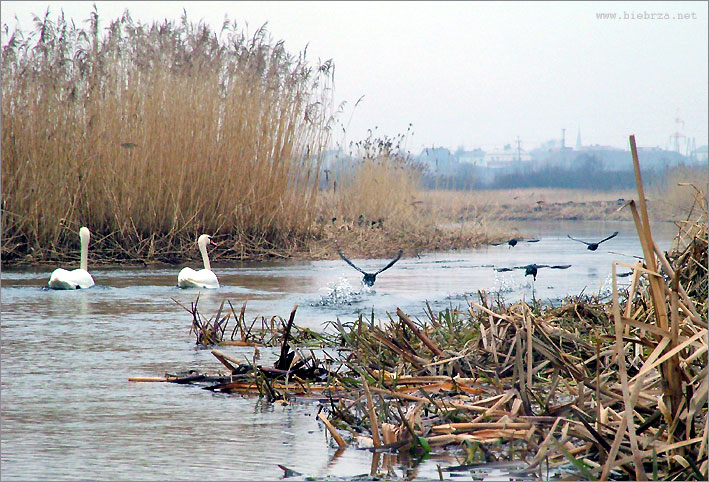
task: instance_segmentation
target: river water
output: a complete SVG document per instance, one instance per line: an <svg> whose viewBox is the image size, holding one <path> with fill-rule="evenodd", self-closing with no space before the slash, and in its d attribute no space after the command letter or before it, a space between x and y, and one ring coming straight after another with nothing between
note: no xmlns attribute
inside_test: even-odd
<svg viewBox="0 0 709 482"><path fill-rule="evenodd" d="M189 306L199 291L176 288L178 266L89 268L97 286L79 291L50 291L45 289L51 269L7 270L2 271L1 370L1 480L41 479L62 480L272 480L284 476L279 464L302 473L301 478L349 477L370 473L372 453L351 448L338 452L316 417L317 403L269 404L254 397L213 393L196 387L172 384L127 382L129 377L156 376L192 369L214 372L223 368L208 350L197 348L189 332L191 317L173 299ZM381 319L399 307L413 316L421 316L427 300L434 310L466 306L466 299L476 299L477 290L500 291L507 300L526 299L557 300L569 294L608 292L612 260L634 263L630 256L643 254L632 222L567 221L519 223L520 233L542 239L537 243L520 243L515 247L493 246L405 258L378 276L373 290L362 287L360 274L339 259L313 262L247 263L212 267L223 287L214 291L200 291L199 312L211 316L224 298L230 300L237 311L245 301L247 321L259 315L287 317L297 303L296 325L320 330L327 320L353 321L360 312ZM418 465L399 459L391 466L398 477L438 480L437 463L444 467L460 464L453 451L441 451ZM535 282L521 270L498 272L492 268L531 264L572 264L565 270L541 269ZM670 223L655 223L652 234L663 249L669 249L677 229ZM565 235L596 241L617 230L621 233L592 252ZM481 476L489 480L510 475L515 467L488 467ZM365 271L376 271L389 260L352 260ZM237 357L252 356L251 348L227 347L223 349Z"/></svg>

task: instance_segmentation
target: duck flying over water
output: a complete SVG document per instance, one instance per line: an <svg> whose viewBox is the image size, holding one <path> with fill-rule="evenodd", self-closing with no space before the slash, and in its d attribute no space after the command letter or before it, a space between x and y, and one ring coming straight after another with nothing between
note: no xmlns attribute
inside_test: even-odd
<svg viewBox="0 0 709 482"><path fill-rule="evenodd" d="M507 244L511 247L517 246L516 245L520 242L528 242L532 243L541 241L538 239L531 239L527 240L518 238L512 238L512 239L498 243L491 243L491 245L496 246Z"/></svg>
<svg viewBox="0 0 709 482"><path fill-rule="evenodd" d="M588 242L578 239L573 238L569 235L567 235L567 237L575 241L580 242L587 245L587 249L593 251L597 250L600 244L606 241L611 239L619 234L618 230L616 232L600 241L594 243L592 242Z"/></svg>
<svg viewBox="0 0 709 482"><path fill-rule="evenodd" d="M403 253L403 250L399 250L397 257L381 269L374 273L370 273L366 272L358 267L345 257L343 253L339 250L336 250L340 256L345 262L364 275L363 282L366 286L371 287L373 286L376 280L376 276L387 269L394 265L401 257Z"/></svg>
<svg viewBox="0 0 709 482"><path fill-rule="evenodd" d="M543 268L562 269L567 269L572 265L543 265L531 264L529 265L512 267L510 268L495 268L496 271L500 272L504 272L511 271L515 269L525 269L525 276L532 275L535 281L539 269Z"/></svg>

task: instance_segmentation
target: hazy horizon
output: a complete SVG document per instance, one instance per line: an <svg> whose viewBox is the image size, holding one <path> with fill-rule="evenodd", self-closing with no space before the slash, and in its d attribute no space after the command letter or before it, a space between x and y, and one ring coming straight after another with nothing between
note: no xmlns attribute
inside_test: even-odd
<svg viewBox="0 0 709 482"><path fill-rule="evenodd" d="M345 144L365 138L369 129L391 137L405 133L410 123L413 131L405 146L413 153L429 147L497 149L520 140L523 150L531 150L550 140L559 139L564 128L567 146L575 146L579 129L583 145L607 145L626 149L629 134L635 134L639 146L671 148L671 136L676 132L696 140L696 148L707 144L708 116L708 35L706 2L223 2L147 2L95 2L103 28L127 9L134 20L146 23L166 20L178 22L185 8L189 22L203 21L218 32L226 16L252 33L264 23L274 39L284 39L287 50L295 54L307 46L311 63L332 58L335 65L334 103L348 102L340 118L347 136L335 133L334 141ZM93 7L93 2L2 2L0 6L3 28L33 30L32 13L43 16L49 6L52 20L62 11L82 27ZM616 13L616 19L599 18L606 13ZM670 18L645 18L666 13Z"/></svg>

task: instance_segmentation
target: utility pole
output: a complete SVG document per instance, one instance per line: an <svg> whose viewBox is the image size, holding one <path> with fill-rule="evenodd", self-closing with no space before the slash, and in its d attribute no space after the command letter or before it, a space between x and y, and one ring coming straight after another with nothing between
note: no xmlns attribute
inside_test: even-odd
<svg viewBox="0 0 709 482"><path fill-rule="evenodd" d="M563 150L565 147L565 128L562 128L562 132L561 149Z"/></svg>
<svg viewBox="0 0 709 482"><path fill-rule="evenodd" d="M517 136L517 161L521 161L521 143L520 138L521 137Z"/></svg>
<svg viewBox="0 0 709 482"><path fill-rule="evenodd" d="M673 140L672 144L672 149L676 152L681 154L680 138L687 138L683 133L685 125L684 121L679 118L679 108L677 111L678 113L676 119L675 118L676 129L675 133L671 137ZM682 125L681 132L679 127L680 123Z"/></svg>
<svg viewBox="0 0 709 482"><path fill-rule="evenodd" d="M696 150L696 146L695 139L694 137L691 138L687 137L686 156L689 160L694 160L694 151Z"/></svg>

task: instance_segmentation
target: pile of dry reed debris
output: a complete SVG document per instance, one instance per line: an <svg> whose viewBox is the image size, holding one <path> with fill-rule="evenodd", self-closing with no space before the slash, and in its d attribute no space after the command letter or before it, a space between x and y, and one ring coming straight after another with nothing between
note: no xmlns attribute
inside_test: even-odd
<svg viewBox="0 0 709 482"><path fill-rule="evenodd" d="M633 200L626 205L632 212L645 257L634 265L613 262L613 289L611 298L572 297L556 308L518 302L509 306L480 292L478 302L470 302L467 312L448 310L435 314L429 308L427 321L412 320L400 309L384 323L363 319L344 325L337 323L335 336L309 334L303 339L334 343L336 356L323 352L327 363L291 350L294 311L279 333L280 355L273 369L244 364L217 349L212 352L231 372L221 377L198 379L211 384L206 388L228 392L257 391L274 399L293 399L297 395L321 398L324 408L318 415L340 447L348 444L346 438L375 452L428 452L432 447L460 446L469 465L505 460L525 461L530 469L573 464L579 476L587 479L678 480L707 480L707 437L709 430L707 411L707 257L708 239L706 194L697 189L695 208L680 226L674 249L664 254L652 239L634 140L630 137L638 184L638 207ZM630 288L621 292L617 285L616 266L633 268ZM201 375L192 374L167 380L186 383ZM243 321L237 321L244 341Z"/></svg>

